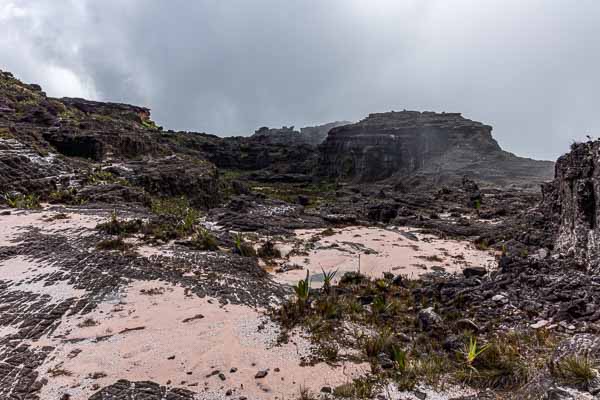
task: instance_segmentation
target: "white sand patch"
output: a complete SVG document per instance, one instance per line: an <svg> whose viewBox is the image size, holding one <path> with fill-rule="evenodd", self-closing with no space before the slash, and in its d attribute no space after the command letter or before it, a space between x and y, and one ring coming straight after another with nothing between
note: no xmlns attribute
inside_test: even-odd
<svg viewBox="0 0 600 400"><path fill-rule="evenodd" d="M458 398L462 396L468 396L475 395L479 392L472 388L450 384L446 384L439 388L434 388L427 386L419 386L413 391L399 391L394 383L390 383L385 389L383 393L386 397L386 399L393 400L421 400L424 393L426 400L449 400L454 398ZM421 397L420 397L414 392L420 392Z"/></svg>
<svg viewBox="0 0 600 400"><path fill-rule="evenodd" d="M79 235L85 234L85 230L89 230L91 235L96 225L107 219L98 216L88 215L72 212L64 212L67 218L63 219L55 219L56 216L63 213L56 211L26 211L13 209L9 215L0 215L0 246L13 246L17 244L14 241L24 230L31 227L40 229L44 232L63 232L68 233L69 230L77 230Z"/></svg>
<svg viewBox="0 0 600 400"><path fill-rule="evenodd" d="M160 282L136 282L128 288L119 302L101 304L97 310L77 319L72 318L63 322L51 337L38 341L37 345L57 346L55 352L39 370L42 375L47 375L47 369L57 366L71 372L72 376L48 377L49 383L42 389L41 398L59 398L64 393L69 393L72 399L87 399L97 388L114 383L117 379L150 380L200 393L199 398L206 399L226 398L225 393L231 388L234 399L242 395L252 399L295 398L302 384L317 392L324 385L332 386L347 382L367 370L368 366L349 364L334 368L324 364L308 367L300 367L300 356L309 350L309 342L296 335L288 345L274 346L278 330L258 312L245 306L231 305L220 307L216 299L186 297L183 288ZM268 375L261 379L254 379L258 370L268 370ZM88 375L100 372L107 375L92 380ZM217 370L224 374L224 382L218 375L206 376ZM183 322L200 314L204 317ZM103 340L96 338L111 335Z"/></svg>
<svg viewBox="0 0 600 400"><path fill-rule="evenodd" d="M36 279L43 275L48 275L53 273L59 271L56 267L49 265L43 265L27 260L23 256L18 256L0 262L0 280L10 282L9 290L29 292L44 295L50 295L54 304L65 300L69 298L78 298L87 293L83 290L77 289L65 281L54 281L49 283L43 279Z"/></svg>
<svg viewBox="0 0 600 400"><path fill-rule="evenodd" d="M154 245L142 244L137 240L132 243L137 245L140 244L137 248L136 246L136 252L142 256L148 258L150 258L158 256L173 257L174 253L173 249L169 249L169 245Z"/></svg>
<svg viewBox="0 0 600 400"><path fill-rule="evenodd" d="M328 236L322 236L306 254L289 256L288 263L302 266L304 270L294 270L276 275L275 280L292 284L304 278L308 269L314 277L313 284L318 287L322 274L321 267L326 271L339 270L336 279L340 278L344 272L357 271L372 277L382 277L384 272L390 272L395 275L402 274L412 279L441 267L445 271L451 273L460 272L465 266L480 266L488 268L495 268L496 260L493 252L477 250L469 241L445 240L432 235L422 234L406 227L383 228L358 226L334 230L335 234ZM296 234L303 244L324 230L297 230ZM414 235L418 240L409 239Z"/></svg>
<svg viewBox="0 0 600 400"><path fill-rule="evenodd" d="M16 327L14 326L10 326L6 325L8 326L0 326L0 339L4 338L4 337L12 335L18 332L20 330Z"/></svg>

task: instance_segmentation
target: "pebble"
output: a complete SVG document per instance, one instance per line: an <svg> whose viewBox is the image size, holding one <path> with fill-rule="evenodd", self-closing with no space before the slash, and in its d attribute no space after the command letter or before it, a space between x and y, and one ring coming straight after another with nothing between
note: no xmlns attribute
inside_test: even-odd
<svg viewBox="0 0 600 400"><path fill-rule="evenodd" d="M268 371L266 370L261 370L257 372L255 376L255 379L260 379L266 377L268 375Z"/></svg>

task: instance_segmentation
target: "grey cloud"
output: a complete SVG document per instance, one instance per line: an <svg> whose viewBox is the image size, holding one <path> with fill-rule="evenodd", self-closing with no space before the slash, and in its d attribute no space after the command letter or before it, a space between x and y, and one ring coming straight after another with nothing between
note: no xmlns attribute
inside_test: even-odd
<svg viewBox="0 0 600 400"><path fill-rule="evenodd" d="M274 0L212 0L196 1L122 0L84 1L0 0L0 66L25 80L42 84L52 96L79 95L151 106L155 120L169 128L202 131L224 135L250 133L259 126L305 125L343 119L358 120L370 112L410 109L463 112L465 116L494 125L494 135L504 147L519 154L541 158L553 158L566 151L570 141L600 132L600 115L595 108L600 87L600 24L600 3L593 0L570 1L464 0L453 1L341 0L278 1Z"/></svg>

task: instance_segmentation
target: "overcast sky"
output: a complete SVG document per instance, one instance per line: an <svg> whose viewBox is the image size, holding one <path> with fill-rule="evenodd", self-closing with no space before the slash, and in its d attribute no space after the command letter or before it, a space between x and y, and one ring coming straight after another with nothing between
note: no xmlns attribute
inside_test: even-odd
<svg viewBox="0 0 600 400"><path fill-rule="evenodd" d="M166 128L200 131L222 135L251 134L258 126L309 125L337 120L359 120L371 112L407 109L456 112L494 126L494 135L505 149L529 157L553 159L566 151L571 140L600 135L600 1L596 0L405 0L167 0L0 0L0 69L8 70L24 81L40 83L51 96L75 96L150 106L154 120Z"/></svg>

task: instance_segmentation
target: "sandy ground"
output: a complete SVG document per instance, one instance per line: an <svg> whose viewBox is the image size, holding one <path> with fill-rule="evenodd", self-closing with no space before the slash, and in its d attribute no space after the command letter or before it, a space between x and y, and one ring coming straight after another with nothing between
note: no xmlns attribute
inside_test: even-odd
<svg viewBox="0 0 600 400"><path fill-rule="evenodd" d="M50 278L52 273L58 272L58 268L51 265L42 265L26 260L24 257L19 256L0 262L0 281L5 281L10 282L9 290L15 290L34 293L42 295L46 295L50 297L50 302L56 303L71 298L78 298L87 293L83 290L76 289L65 281L56 281L49 285L46 284L48 278Z"/></svg>
<svg viewBox="0 0 600 400"><path fill-rule="evenodd" d="M77 229L79 230L92 229L99 223L107 219L106 218L90 215L68 212L68 218L64 219L52 219L63 212L53 210L31 211L8 209L10 215L0 215L0 246L9 246L17 244L14 241L24 228L31 227L39 228L47 232L57 232Z"/></svg>
<svg viewBox="0 0 600 400"><path fill-rule="evenodd" d="M372 277L379 278L386 272L404 275L410 278L415 278L422 274L439 269L451 273L457 273L467 266L482 266L490 269L495 267L496 263L495 255L491 252L478 250L470 242L440 239L432 235L425 235L408 228L400 227L381 228L357 226L334 230L335 234L328 236L319 235L324 230L297 230L296 234L300 242L290 254L288 263L302 266L302 270L293 270L276 275L276 280L288 283L295 283L306 276L307 269L311 272L313 285L318 286L322 278L321 267L327 272L339 270L335 278L340 279L344 272L357 271ZM304 250L303 245L315 237L319 234L313 249ZM288 244L281 244L280 248L285 255L293 248Z"/></svg>
<svg viewBox="0 0 600 400"><path fill-rule="evenodd" d="M334 386L347 382L367 370L368 366L349 364L334 368L324 364L308 367L300 366L301 356L311 350L308 342L299 336L293 336L293 343L276 346L277 330L260 312L244 306L229 305L221 308L216 300L186 297L182 288L159 282L135 282L112 301L104 303L93 313L66 321L49 337L37 342L39 346L49 345L57 347L49 361L39 369L50 381L43 389L41 398L58 398L64 393L69 393L72 399L85 399L99 387L113 383L118 378L133 380L149 380L198 392L203 399L224 398L227 391L253 399L291 398L298 395L301 385L318 392L322 386ZM50 377L48 371L58 369L67 371L64 376ZM268 370L266 378L256 379L255 374L261 370ZM213 371L220 371L224 376L212 375Z"/></svg>
<svg viewBox="0 0 600 400"><path fill-rule="evenodd" d="M37 372L49 382L42 388L41 399L57 399L68 392L73 400L86 399L99 389L121 379L134 381L149 380L168 386L185 388L197 393L200 399L214 399L246 397L250 399L288 399L297 397L302 386L318 393L323 386L336 387L368 372L369 366L348 363L332 366L323 363L308 367L301 366L303 357L311 351L309 342L297 333L285 345L276 345L278 330L261 311L238 305L221 306L217 299L186 296L184 289L165 282L151 281L137 281L102 302L91 314L66 316L52 334L30 343L34 346L51 346L55 348ZM289 262L302 265L314 273L313 279L318 286L320 266L326 270L357 271L359 254L361 272L377 277L387 271L414 277L440 266L450 272L458 272L466 265L494 266L493 254L476 250L467 242L446 241L400 228L394 229L351 227L335 231L335 235L322 237L307 252L303 245L321 231L298 231L295 245L281 244L282 251L290 253ZM106 218L68 212L67 219L53 219L59 212L47 210L32 212L16 211L0 216L0 246L12 246L18 234L26 227L36 227L47 233L60 232L69 235L91 235L95 226ZM48 295L51 302L58 302L67 298L86 296L86 291L76 289L63 280L46 286L45 282L58 268L53 265L44 265L16 256L0 263L0 280L10 282L9 290L19 290ZM140 256L173 255L170 249L142 245L138 250ZM294 283L305 276L305 270L276 274L278 280ZM6 326L0 328L0 337L14 333L18 327ZM268 371L265 378L256 378L257 371ZM411 398L407 393L398 393L392 398Z"/></svg>

